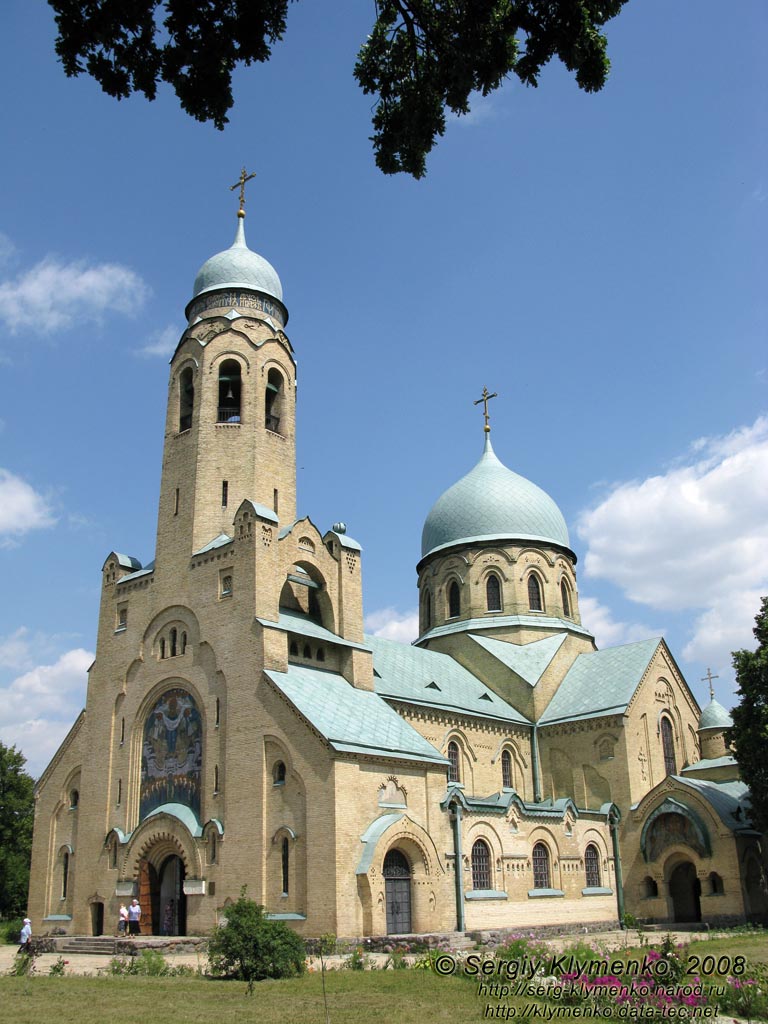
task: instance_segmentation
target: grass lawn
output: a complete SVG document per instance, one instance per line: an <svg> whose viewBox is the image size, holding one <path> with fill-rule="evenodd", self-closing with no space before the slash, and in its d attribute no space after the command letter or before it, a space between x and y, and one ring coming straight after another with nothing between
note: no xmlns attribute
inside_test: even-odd
<svg viewBox="0 0 768 1024"><path fill-rule="evenodd" d="M253 997L247 996L245 983L217 981L204 978L82 977L77 976L16 978L0 977L0 1021L69 1024L103 1024L104 1020L124 1024L185 1024L192 1022L230 1024L252 1021L256 1024L326 1024L320 973L312 973L297 979L257 983ZM452 1024L483 1020L487 1002L495 1005L499 1001L477 995L477 978L441 977L427 970L378 971L333 971L325 973L330 1024L381 1022L388 1024ZM749 963L768 964L768 933L742 934L692 943L684 955L711 958L713 967L743 955ZM521 1007L531 1000L513 998L502 1002L517 1007L517 1016L522 1016ZM648 949L630 949L620 955L641 958ZM722 983L721 975L707 973L706 982ZM654 945L659 946L664 936L653 935ZM491 952L482 952L483 959L493 957Z"/></svg>
<svg viewBox="0 0 768 1024"><path fill-rule="evenodd" d="M54 1021L58 1024L104 1024L104 1020L121 1024L212 1024L232 1024L252 1021L264 1024L326 1024L320 974L311 974L294 980L258 982L252 997L247 996L245 983L182 978L125 978L41 977L0 979L0 1020L37 1022ZM344 971L325 974L331 1024L358 1024L374 1022L417 1024L481 1020L482 1008L472 985L455 978L441 978L429 971L386 971L360 972Z"/></svg>

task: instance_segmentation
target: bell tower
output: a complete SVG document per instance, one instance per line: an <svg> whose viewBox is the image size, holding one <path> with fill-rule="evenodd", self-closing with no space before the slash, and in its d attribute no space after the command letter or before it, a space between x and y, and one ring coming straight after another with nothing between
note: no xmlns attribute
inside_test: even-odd
<svg viewBox="0 0 768 1024"><path fill-rule="evenodd" d="M186 314L188 324L171 359L156 550L158 566L174 563L186 564L191 554L210 544L222 534L233 536L233 517L245 498L275 514L282 525L294 522L296 512L295 433L296 365L285 329L289 314L282 300L282 284L273 266L246 245L244 185L248 178L243 170L239 184L240 196L236 234L232 246L208 259L197 274Z"/></svg>

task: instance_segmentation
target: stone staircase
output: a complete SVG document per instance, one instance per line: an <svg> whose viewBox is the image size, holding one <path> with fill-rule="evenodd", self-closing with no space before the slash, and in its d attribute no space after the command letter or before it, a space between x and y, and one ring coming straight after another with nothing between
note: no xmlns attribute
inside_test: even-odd
<svg viewBox="0 0 768 1024"><path fill-rule="evenodd" d="M57 940L57 952L64 954L83 954L114 957L116 949L115 940L112 936L89 937L85 936L78 937L74 936Z"/></svg>

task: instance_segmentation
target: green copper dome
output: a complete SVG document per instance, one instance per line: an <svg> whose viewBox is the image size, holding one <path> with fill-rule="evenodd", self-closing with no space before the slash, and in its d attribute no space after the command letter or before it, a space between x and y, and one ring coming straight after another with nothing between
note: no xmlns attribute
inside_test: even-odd
<svg viewBox="0 0 768 1024"><path fill-rule="evenodd" d="M427 516L422 533L422 558L441 548L463 542L492 539L503 540L520 540L556 545L570 549L569 535L565 521L557 505L541 488L505 467L497 458L491 445L490 437L486 436L484 452L476 466L438 499Z"/></svg>
<svg viewBox="0 0 768 1024"><path fill-rule="evenodd" d="M193 299L204 293L227 288L242 288L259 292L282 302L282 286L277 273L270 263L261 256L249 249L246 244L243 217L238 220L236 236L232 246L228 249L214 255L203 264L195 279L193 291Z"/></svg>
<svg viewBox="0 0 768 1024"><path fill-rule="evenodd" d="M718 702L713 697L709 704L702 712L699 722L698 729L701 730L713 728L718 728L725 729L733 726L733 721L727 710Z"/></svg>

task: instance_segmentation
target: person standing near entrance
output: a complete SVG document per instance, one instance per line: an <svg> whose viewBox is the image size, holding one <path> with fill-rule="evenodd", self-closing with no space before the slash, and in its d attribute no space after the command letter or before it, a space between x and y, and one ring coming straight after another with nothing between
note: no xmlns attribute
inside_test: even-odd
<svg viewBox="0 0 768 1024"><path fill-rule="evenodd" d="M124 936L128 928L128 923L129 917L128 910L124 903L120 907L119 911L118 930L118 936Z"/></svg>
<svg viewBox="0 0 768 1024"><path fill-rule="evenodd" d="M30 953L31 949L31 939L32 935L31 926L31 920L28 918L23 918L23 926L20 933L19 942L20 943L18 953Z"/></svg>
<svg viewBox="0 0 768 1024"><path fill-rule="evenodd" d="M174 931L173 927L174 923L174 900L170 899L166 904L164 912L163 930L162 934L166 936L174 935Z"/></svg>
<svg viewBox="0 0 768 1024"><path fill-rule="evenodd" d="M141 908L136 898L134 898L128 910L128 917L129 933L132 935L140 935Z"/></svg>

